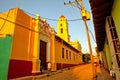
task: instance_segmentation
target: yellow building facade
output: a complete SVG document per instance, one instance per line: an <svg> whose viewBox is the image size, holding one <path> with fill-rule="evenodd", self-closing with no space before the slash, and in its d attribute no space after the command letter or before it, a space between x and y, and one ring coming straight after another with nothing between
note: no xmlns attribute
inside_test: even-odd
<svg viewBox="0 0 120 80"><path fill-rule="evenodd" d="M58 20L58 30L57 35L67 42L70 42L70 36L68 30L68 25L67 20L64 15L61 15L59 19Z"/></svg>
<svg viewBox="0 0 120 80"><path fill-rule="evenodd" d="M81 48L82 50L80 43L77 41L79 40L77 40L73 42L70 41L70 37L68 29L68 24L67 20L64 15L61 15L58 20L58 27L57 25L58 31L56 36L55 34L55 41L54 39L55 45L55 62L57 67L55 68L57 69L61 69L77 65L82 64L82 55Z"/></svg>
<svg viewBox="0 0 120 80"><path fill-rule="evenodd" d="M7 75L8 79L9 79L26 76L35 75L40 74L40 67L42 65L46 71L47 69L47 63L50 62L51 62L52 65L51 68L52 71L56 71L56 70L74 66L82 63L81 47L79 43L80 42L70 42L70 37L68 31L68 25L67 20L63 15L59 18L58 23L59 27L58 25L58 32L56 35L54 28L49 25L46 21L47 20L42 20L40 17L40 15L36 15L36 18L34 18L30 16L24 11L18 8L15 8L0 14L0 39L3 39L7 37L7 36L11 36L12 37L11 48L12 46L11 50L8 55L10 55L10 57L8 59L8 72L5 73L9 73ZM1 53L5 51L1 51L2 48L0 49ZM63 30L63 32L61 35L61 30ZM63 20L61 23L61 19Z"/></svg>

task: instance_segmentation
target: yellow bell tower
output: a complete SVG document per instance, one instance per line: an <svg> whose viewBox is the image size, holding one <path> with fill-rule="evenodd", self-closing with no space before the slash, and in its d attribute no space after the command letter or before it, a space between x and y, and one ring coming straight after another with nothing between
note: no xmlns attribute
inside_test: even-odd
<svg viewBox="0 0 120 80"><path fill-rule="evenodd" d="M67 20L64 15L61 15L58 21L57 27L58 25L58 30L57 35L61 38L67 42L70 42L70 37L68 31L68 25Z"/></svg>

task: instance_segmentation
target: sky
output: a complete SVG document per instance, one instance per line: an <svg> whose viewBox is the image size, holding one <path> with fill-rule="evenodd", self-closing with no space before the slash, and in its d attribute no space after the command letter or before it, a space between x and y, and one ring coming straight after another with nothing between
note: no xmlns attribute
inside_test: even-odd
<svg viewBox="0 0 120 80"><path fill-rule="evenodd" d="M89 51L85 29L84 22L81 20L77 20L77 22L75 19L81 19L81 15L79 9L73 6L69 5L65 6L64 3L65 2L67 3L69 0L1 0L0 3L0 13L4 12L12 8L18 7L25 11L28 15L35 17L36 16L32 16L39 13L42 19L45 18L47 19L47 23L51 25L49 26L54 26L56 33L57 31L57 21L55 21L52 19L58 20L58 18L62 15L63 15L67 18L68 22L68 25L69 33L71 37L71 41L73 41L78 40L80 43L82 47L82 51ZM93 50L96 46L95 38L94 33L94 27L92 18L92 14L90 14L91 16L91 18L88 22L87 20L88 27L91 32L90 31L90 36L92 48ZM83 0L84 5L85 9L91 12L90 3L89 5L89 0ZM68 21L70 20L75 20L75 21ZM70 0L72 2L75 0ZM33 15L31 15L32 13ZM92 31L92 35L91 33Z"/></svg>

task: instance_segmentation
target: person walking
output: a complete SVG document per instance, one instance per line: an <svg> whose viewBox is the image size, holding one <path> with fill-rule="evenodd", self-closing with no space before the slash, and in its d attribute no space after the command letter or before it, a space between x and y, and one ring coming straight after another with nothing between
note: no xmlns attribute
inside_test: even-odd
<svg viewBox="0 0 120 80"><path fill-rule="evenodd" d="M40 66L40 70L42 74L43 72L43 70L44 68L42 63Z"/></svg>
<svg viewBox="0 0 120 80"><path fill-rule="evenodd" d="M48 77L51 73L51 62L49 61L47 65L48 71Z"/></svg>

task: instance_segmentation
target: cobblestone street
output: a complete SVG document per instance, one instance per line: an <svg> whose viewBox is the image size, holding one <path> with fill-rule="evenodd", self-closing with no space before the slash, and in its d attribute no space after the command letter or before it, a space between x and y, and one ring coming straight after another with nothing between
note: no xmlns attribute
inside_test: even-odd
<svg viewBox="0 0 120 80"><path fill-rule="evenodd" d="M75 67L69 70L64 70L59 72L55 74L52 73L51 75L46 77L47 76L43 77L39 78L40 77L36 78L38 77L34 78L34 80L93 80L92 69L92 68L91 64L86 64L88 65L83 65Z"/></svg>
<svg viewBox="0 0 120 80"><path fill-rule="evenodd" d="M96 68L95 66L94 68L96 72L95 75L96 73L97 77L93 78L93 72L92 74L93 69L92 71L92 65L90 64L83 64L85 65L81 65L79 66L73 67L69 69L58 70L58 71L50 73L49 77L47 74L47 72L44 73L40 75L36 76L27 76L22 78L10 79L13 80L115 80L115 78L110 77L109 72L102 67L101 68L99 64Z"/></svg>

